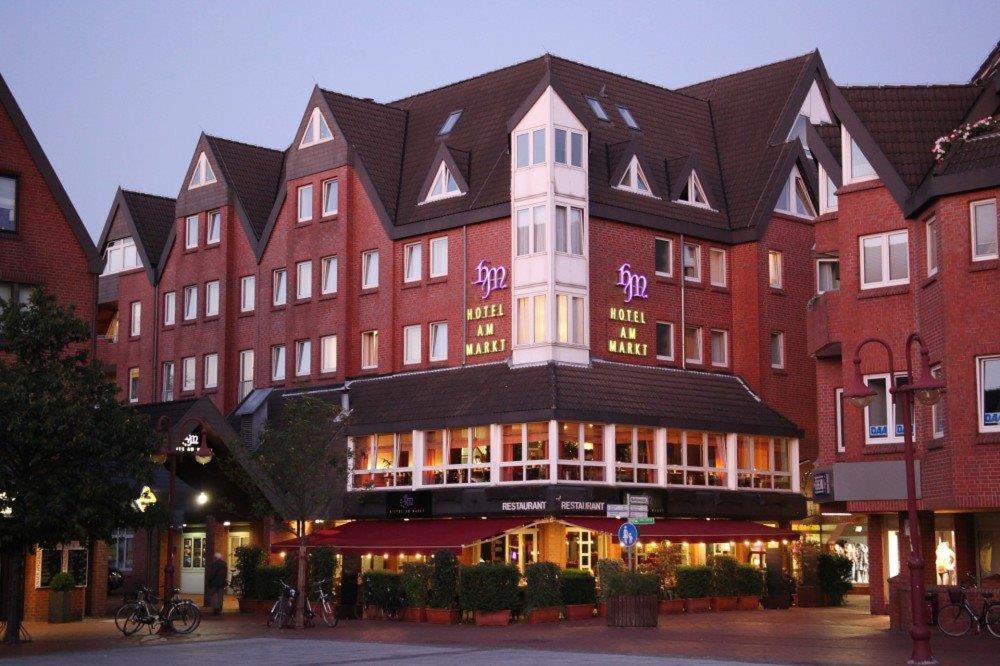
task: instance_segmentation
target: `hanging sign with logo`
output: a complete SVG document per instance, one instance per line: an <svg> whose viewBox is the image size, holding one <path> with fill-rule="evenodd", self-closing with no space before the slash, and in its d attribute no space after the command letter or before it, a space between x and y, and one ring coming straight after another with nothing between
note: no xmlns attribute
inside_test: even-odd
<svg viewBox="0 0 1000 666"><path fill-rule="evenodd" d="M502 353L507 351L506 340L497 330L498 321L505 316L504 303L486 303L466 308L466 320L469 327L469 338L465 345L465 353L466 357L494 353ZM485 258L475 266L475 277L472 284L480 289L482 301L486 301L495 291L508 289L507 269L503 266L492 266Z"/></svg>
<svg viewBox="0 0 1000 666"><path fill-rule="evenodd" d="M140 512L144 512L151 506L156 503L157 499L151 488L148 486L143 486L139 496L134 502L135 506Z"/></svg>
<svg viewBox="0 0 1000 666"><path fill-rule="evenodd" d="M176 446L175 450L180 453L194 453L198 451L201 444L200 435L197 433L190 433Z"/></svg>
<svg viewBox="0 0 1000 666"><path fill-rule="evenodd" d="M397 517L428 517L432 515L432 494L428 491L411 491L407 492L386 492L385 497L386 517L390 518Z"/></svg>

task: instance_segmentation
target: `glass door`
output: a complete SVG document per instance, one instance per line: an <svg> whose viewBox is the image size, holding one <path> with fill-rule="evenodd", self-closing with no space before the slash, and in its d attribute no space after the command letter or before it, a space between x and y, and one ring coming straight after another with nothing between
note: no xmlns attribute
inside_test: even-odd
<svg viewBox="0 0 1000 666"><path fill-rule="evenodd" d="M204 532L191 532L183 534L181 546L181 591L186 594L198 594L204 592L205 568L205 556L206 536Z"/></svg>
<svg viewBox="0 0 1000 666"><path fill-rule="evenodd" d="M523 574L527 565L537 561L538 549L537 551L538 538L537 529L530 528L528 529L516 530L509 532L505 535L505 556L507 562L518 567L519 571Z"/></svg>
<svg viewBox="0 0 1000 666"><path fill-rule="evenodd" d="M236 565L236 552L237 548L250 545L250 532L230 532L228 542L228 552L227 563L229 581L231 581L233 575L238 572Z"/></svg>

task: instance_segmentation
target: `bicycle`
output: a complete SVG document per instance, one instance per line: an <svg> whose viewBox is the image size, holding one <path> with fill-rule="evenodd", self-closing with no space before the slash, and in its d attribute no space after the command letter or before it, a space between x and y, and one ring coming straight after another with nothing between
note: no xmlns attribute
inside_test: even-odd
<svg viewBox="0 0 1000 666"><path fill-rule="evenodd" d="M294 603L298 593L296 589L288 585L283 581L279 581L282 589L278 599L274 603L267 616L267 627L275 626L279 629L285 627L287 623L294 615Z"/></svg>
<svg viewBox="0 0 1000 666"><path fill-rule="evenodd" d="M179 599L180 588L174 588L161 607L157 609L158 598L152 591L144 586L138 585L136 600L122 605L115 614L115 625L126 637L136 633L142 626L146 626L150 634L164 626L179 634L189 634L197 629L201 621L201 611L190 599Z"/></svg>
<svg viewBox="0 0 1000 666"><path fill-rule="evenodd" d="M335 608L332 602L332 595L327 595L323 587L330 579L324 579L314 583L313 586L316 593L321 616L323 621L326 626L333 628L337 626L339 622ZM316 616L307 595L305 602L305 616L308 621L312 621Z"/></svg>
<svg viewBox="0 0 1000 666"><path fill-rule="evenodd" d="M1000 601L991 601L994 595L992 592L978 591L983 600L983 606L981 614L976 613L967 596L967 591L976 588L963 585L957 590L949 590L948 594L950 603L939 610L937 623L941 631L948 636L959 637L969 632L975 623L977 635L984 627L995 637L1000 638Z"/></svg>
<svg viewBox="0 0 1000 666"><path fill-rule="evenodd" d="M298 590L283 581L279 581L282 587L282 592L268 613L267 626L272 627L283 628L294 618L295 610L295 601L298 596ZM327 595L323 587L330 580L324 579L313 584L318 600L321 618L326 625L332 628L337 626L339 622L332 600L332 595ZM307 595L304 600L303 614L305 623L309 626L317 616Z"/></svg>

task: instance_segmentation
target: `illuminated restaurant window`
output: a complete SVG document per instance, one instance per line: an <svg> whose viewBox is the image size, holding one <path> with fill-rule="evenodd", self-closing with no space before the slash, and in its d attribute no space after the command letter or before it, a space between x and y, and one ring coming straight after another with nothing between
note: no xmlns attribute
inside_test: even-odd
<svg viewBox="0 0 1000 666"><path fill-rule="evenodd" d="M424 432L424 447L423 480L424 485L481 483L490 481L490 426L476 426L469 428L453 428L445 430L432 430Z"/></svg>
<svg viewBox="0 0 1000 666"><path fill-rule="evenodd" d="M615 426L615 482L654 484L658 483L657 474L657 460L654 435L656 429L637 427Z"/></svg>
<svg viewBox="0 0 1000 666"><path fill-rule="evenodd" d="M354 488L375 488L399 486L411 486L413 482L412 432L405 432L394 434L380 434L363 437L356 441L354 449Z"/></svg>
<svg viewBox="0 0 1000 666"><path fill-rule="evenodd" d="M791 489L791 471L789 456L789 442L787 438L776 438L757 436L740 435L738 439L737 458L738 486L769 489Z"/></svg>
<svg viewBox="0 0 1000 666"><path fill-rule="evenodd" d="M724 434L687 431L667 430L667 485L726 486L726 439Z"/></svg>
<svg viewBox="0 0 1000 666"><path fill-rule="evenodd" d="M549 480L549 443L548 422L535 422L524 424L506 424L502 426L502 440L501 481L509 482Z"/></svg>
<svg viewBox="0 0 1000 666"><path fill-rule="evenodd" d="M557 478L561 481L590 481L603 482L605 478L603 426L599 424L572 422L558 422L558 457Z"/></svg>

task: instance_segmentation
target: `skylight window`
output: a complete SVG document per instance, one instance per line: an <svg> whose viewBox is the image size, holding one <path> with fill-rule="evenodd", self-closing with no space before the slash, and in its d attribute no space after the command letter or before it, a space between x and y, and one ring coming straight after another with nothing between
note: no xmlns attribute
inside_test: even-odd
<svg viewBox="0 0 1000 666"><path fill-rule="evenodd" d="M653 196L648 184L648 182L638 161L637 157L633 156L618 185L617 188L649 196Z"/></svg>
<svg viewBox="0 0 1000 666"><path fill-rule="evenodd" d="M462 115L462 109L451 112L448 116L437 134L441 136L449 134L453 129Z"/></svg>
<svg viewBox="0 0 1000 666"><path fill-rule="evenodd" d="M188 189L193 189L217 182L214 172L207 158L206 154L203 151L199 156L198 160L190 181Z"/></svg>
<svg viewBox="0 0 1000 666"><path fill-rule="evenodd" d="M677 202L705 208L711 208L696 172L692 170L684 187L677 199Z"/></svg>
<svg viewBox="0 0 1000 666"><path fill-rule="evenodd" d="M639 130L639 127L629 109L623 106L618 106L617 108L620 115L628 127L634 130Z"/></svg>
<svg viewBox="0 0 1000 666"><path fill-rule="evenodd" d="M586 99L592 111L599 120L605 121L609 121L609 118L603 107L597 99L588 96Z"/></svg>
<svg viewBox="0 0 1000 666"><path fill-rule="evenodd" d="M305 147L332 140L333 136L327 123L317 106L312 112L308 123L303 134L300 144L300 148Z"/></svg>
<svg viewBox="0 0 1000 666"><path fill-rule="evenodd" d="M430 191L424 201L424 203L446 198L461 196L463 193L459 187L452 173L445 163L442 162L436 174Z"/></svg>

